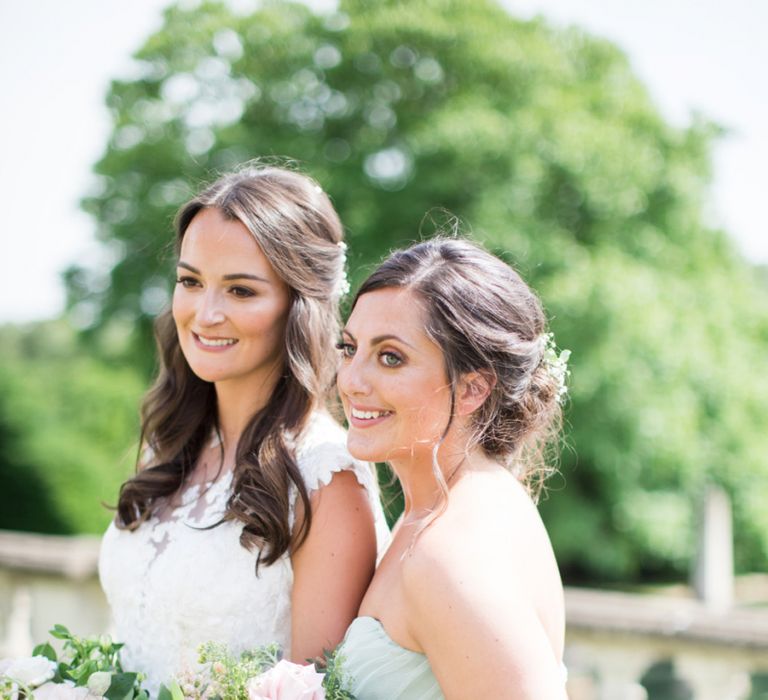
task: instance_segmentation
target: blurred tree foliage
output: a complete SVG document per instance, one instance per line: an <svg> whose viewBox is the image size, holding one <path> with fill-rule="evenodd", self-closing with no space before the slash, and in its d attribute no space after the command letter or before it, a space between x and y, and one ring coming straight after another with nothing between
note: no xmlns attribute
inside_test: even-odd
<svg viewBox="0 0 768 700"><path fill-rule="evenodd" d="M711 141L720 129L697 117L687 129L665 123L618 47L575 30L553 31L542 20L519 22L488 0L341 0L339 12L320 17L302 5L271 1L246 16L215 3L167 10L164 27L137 53L136 78L113 83L108 99L115 127L97 171L97 186L85 202L115 263L109 270L70 269L67 277L72 313L94 338L110 332L110 326L132 324L131 358L147 372L151 366L151 318L168 298L171 267L167 249L174 210L203 181L253 156L287 155L298 160L330 193L349 232L353 276L358 282L387 249L435 231L430 211L442 207L467 221L474 235L515 264L543 296L560 344L573 350L573 378L562 472L542 506L561 563L570 575L606 579L682 572L691 554L696 525L695 503L707 480L723 484L734 498L740 567L764 568L768 545L768 512L761 503L768 492L768 371L768 293L722 231L706 223Z"/></svg>
<svg viewBox="0 0 768 700"><path fill-rule="evenodd" d="M6 326L0 329L0 503L0 528L56 533L102 532L113 515L102 503L114 505L120 484L133 470L138 427L138 403L144 387L143 377L135 370L90 357L79 347L75 333L65 321L52 321L21 327Z"/></svg>

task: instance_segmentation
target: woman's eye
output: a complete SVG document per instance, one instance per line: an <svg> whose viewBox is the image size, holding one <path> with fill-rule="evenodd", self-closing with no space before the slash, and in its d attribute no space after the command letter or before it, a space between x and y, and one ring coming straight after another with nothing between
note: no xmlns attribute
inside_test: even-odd
<svg viewBox="0 0 768 700"><path fill-rule="evenodd" d="M254 296L255 294L252 290L246 287L236 286L231 288L231 292L235 297L242 298L246 298Z"/></svg>
<svg viewBox="0 0 768 700"><path fill-rule="evenodd" d="M336 348L341 351L342 356L345 358L350 358L354 356L356 349L352 344L341 341L336 344Z"/></svg>
<svg viewBox="0 0 768 700"><path fill-rule="evenodd" d="M198 286L198 282L195 278L187 276L181 276L177 278L176 283L179 284L183 287L188 288Z"/></svg>
<svg viewBox="0 0 768 700"><path fill-rule="evenodd" d="M392 368L400 366L404 360L398 354L391 352L382 352L380 355L381 361L383 365L389 368Z"/></svg>

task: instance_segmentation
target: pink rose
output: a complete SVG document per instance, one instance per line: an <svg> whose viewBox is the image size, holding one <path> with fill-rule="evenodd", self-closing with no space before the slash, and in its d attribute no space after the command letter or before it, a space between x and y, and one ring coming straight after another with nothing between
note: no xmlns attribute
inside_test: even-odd
<svg viewBox="0 0 768 700"><path fill-rule="evenodd" d="M248 680L247 691L249 700L324 700L325 694L322 684L323 674L317 672L313 665L301 665L282 660L272 668L259 676Z"/></svg>

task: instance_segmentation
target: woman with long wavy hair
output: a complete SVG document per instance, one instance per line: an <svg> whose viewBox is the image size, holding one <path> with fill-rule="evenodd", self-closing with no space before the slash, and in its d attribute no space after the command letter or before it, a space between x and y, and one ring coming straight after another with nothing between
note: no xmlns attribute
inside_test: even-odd
<svg viewBox="0 0 768 700"><path fill-rule="evenodd" d="M338 336L338 302L346 284L343 230L332 204L319 185L303 174L274 166L249 165L218 180L182 207L177 217L177 280L171 308L155 322L161 369L142 406L141 451L136 475L121 487L116 518L104 536L100 560L100 580L112 607L117 638L124 642L124 665L146 673L149 690L195 666L198 644L208 641L224 642L235 652L276 641L289 657L300 662L336 645L354 616L374 569L377 547L387 535L371 466L353 459L346 450L344 432L325 409L338 358L333 348Z"/></svg>

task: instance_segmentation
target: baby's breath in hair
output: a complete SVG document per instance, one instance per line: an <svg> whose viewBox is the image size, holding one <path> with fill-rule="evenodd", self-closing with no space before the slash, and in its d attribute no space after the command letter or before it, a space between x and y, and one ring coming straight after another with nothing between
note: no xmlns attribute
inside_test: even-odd
<svg viewBox="0 0 768 700"><path fill-rule="evenodd" d="M331 296L334 299L340 299L346 295L350 290L350 284L347 276L346 267L346 256L347 246L344 241L338 241L336 244L340 251L339 261L340 272L338 276L337 281L332 291Z"/></svg>
<svg viewBox="0 0 768 700"><path fill-rule="evenodd" d="M564 401L568 391L567 381L570 374L568 367L568 363L571 353L569 349L564 349L558 352L553 332L549 332L541 335L540 340L544 347L542 358L542 363L551 377L555 380L558 399L561 403Z"/></svg>

